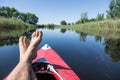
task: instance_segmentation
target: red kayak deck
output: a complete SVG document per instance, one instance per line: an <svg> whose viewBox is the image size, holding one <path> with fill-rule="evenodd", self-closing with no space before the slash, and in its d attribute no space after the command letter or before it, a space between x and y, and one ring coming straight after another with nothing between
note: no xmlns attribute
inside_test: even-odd
<svg viewBox="0 0 120 80"><path fill-rule="evenodd" d="M79 78L74 72L64 61L53 49L46 44L46 45L41 48L41 49L37 51L37 57L33 62L37 60L38 59L43 57L53 65L56 70L60 75L63 79L64 80L81 80Z"/></svg>

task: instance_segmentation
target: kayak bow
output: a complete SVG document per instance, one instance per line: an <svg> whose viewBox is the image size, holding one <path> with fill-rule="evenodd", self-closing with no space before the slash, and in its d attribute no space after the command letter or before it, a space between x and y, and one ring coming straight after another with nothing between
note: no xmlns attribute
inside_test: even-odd
<svg viewBox="0 0 120 80"><path fill-rule="evenodd" d="M35 60L33 60L33 68L37 76L37 78L42 79L44 78L44 80L80 80L79 78L74 72L65 62L48 44L45 44L42 48L37 51L37 56Z"/></svg>

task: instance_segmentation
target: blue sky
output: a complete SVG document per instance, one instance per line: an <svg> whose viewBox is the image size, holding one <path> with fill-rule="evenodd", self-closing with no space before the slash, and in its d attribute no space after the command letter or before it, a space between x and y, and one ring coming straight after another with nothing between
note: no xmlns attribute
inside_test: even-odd
<svg viewBox="0 0 120 80"><path fill-rule="evenodd" d="M0 0L0 6L6 6L13 7L20 11L20 12L24 12L26 13L28 12L36 14L39 18L39 24L46 24L50 23L59 24L61 20L66 20L68 22L75 22L80 19L80 17L81 13L86 12L88 13L88 18L94 18L96 17L98 13L104 13L106 16L106 10L110 9L109 8L109 4L111 0L33 0L35 1L31 0Z"/></svg>

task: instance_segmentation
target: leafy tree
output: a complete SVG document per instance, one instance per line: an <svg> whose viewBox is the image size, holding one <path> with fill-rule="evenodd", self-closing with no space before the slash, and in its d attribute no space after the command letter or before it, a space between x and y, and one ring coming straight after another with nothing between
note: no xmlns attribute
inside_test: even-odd
<svg viewBox="0 0 120 80"><path fill-rule="evenodd" d="M38 22L38 18L35 14L29 13L22 13L17 10L18 9L6 7L2 6L4 7L0 7L0 16L3 16L9 18L13 18L13 17L21 20L27 23L32 24L36 24Z"/></svg>
<svg viewBox="0 0 120 80"><path fill-rule="evenodd" d="M19 19L25 22L26 20L26 14L24 13L19 13L18 19Z"/></svg>
<svg viewBox="0 0 120 80"><path fill-rule="evenodd" d="M95 18L91 18L90 20L89 18L89 22L96 21L96 19Z"/></svg>
<svg viewBox="0 0 120 80"><path fill-rule="evenodd" d="M99 12L96 18L98 20L103 20L104 18L104 14L101 14Z"/></svg>
<svg viewBox="0 0 120 80"><path fill-rule="evenodd" d="M18 12L15 8L3 7L5 6L1 7L0 8L0 16L9 17L7 18L17 17L18 16Z"/></svg>
<svg viewBox="0 0 120 80"><path fill-rule="evenodd" d="M45 27L49 29L54 30L54 24L49 24L45 25Z"/></svg>
<svg viewBox="0 0 120 80"><path fill-rule="evenodd" d="M85 12L81 14L81 16L80 20L79 20L75 23L78 24L88 22L88 16L87 12Z"/></svg>
<svg viewBox="0 0 120 80"><path fill-rule="evenodd" d="M81 14L81 23L84 23L88 21L88 16L87 12L85 12Z"/></svg>
<svg viewBox="0 0 120 80"><path fill-rule="evenodd" d="M60 22L62 26L63 25L67 25L67 22L64 20Z"/></svg>
<svg viewBox="0 0 120 80"><path fill-rule="evenodd" d="M71 25L71 23L68 23L68 25Z"/></svg>
<svg viewBox="0 0 120 80"><path fill-rule="evenodd" d="M82 23L81 22L81 20L79 20L75 23L78 24Z"/></svg>
<svg viewBox="0 0 120 80"><path fill-rule="evenodd" d="M113 18L111 19L120 18L120 0L111 0L110 4L109 5L109 10L107 10L107 18Z"/></svg>
<svg viewBox="0 0 120 80"><path fill-rule="evenodd" d="M32 24L36 24L38 22L38 18L35 14L29 13L19 13L18 19L19 19L27 23Z"/></svg>
<svg viewBox="0 0 120 80"><path fill-rule="evenodd" d="M8 17L8 16L7 12L6 7L0 7L0 16Z"/></svg>
<svg viewBox="0 0 120 80"><path fill-rule="evenodd" d="M10 8L10 17L18 17L19 13L18 10L17 10L14 8Z"/></svg>
<svg viewBox="0 0 120 80"><path fill-rule="evenodd" d="M25 16L25 22L27 23L34 24L38 22L38 17L34 14L30 13L26 13Z"/></svg>
<svg viewBox="0 0 120 80"><path fill-rule="evenodd" d="M74 25L76 23L73 22L70 24Z"/></svg>

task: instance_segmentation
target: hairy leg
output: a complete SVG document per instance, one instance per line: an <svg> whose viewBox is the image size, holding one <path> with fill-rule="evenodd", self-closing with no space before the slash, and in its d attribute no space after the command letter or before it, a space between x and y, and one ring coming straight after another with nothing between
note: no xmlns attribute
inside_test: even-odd
<svg viewBox="0 0 120 80"><path fill-rule="evenodd" d="M27 57L26 59L27 59L27 60L29 63L32 63L32 60L34 60L36 58L36 55L37 55L37 48L42 39L42 35L43 35L42 31L35 31L32 35L31 37L31 42L30 45L28 46L28 48L25 54L26 54ZM27 54L26 53L27 53Z"/></svg>
<svg viewBox="0 0 120 80"><path fill-rule="evenodd" d="M27 38L26 36L21 36L19 39L19 47L20 55L20 59L21 61L23 57L24 59L24 55L30 43L30 42Z"/></svg>
<svg viewBox="0 0 120 80"><path fill-rule="evenodd" d="M29 43L26 37L25 36L21 36L19 39L19 44L20 56L20 60L18 64L17 65L9 75L7 78L7 80L31 80L30 71L31 73L31 64L26 62L24 58L25 58L24 55L29 45Z"/></svg>
<svg viewBox="0 0 120 80"><path fill-rule="evenodd" d="M18 64L11 73L8 77L7 79L10 80L32 80L32 79L36 80L36 78L31 66L32 62L32 60L36 58L36 53L37 55L36 50L37 46L38 46L42 39L42 32L40 31L36 31L32 34L31 38L32 36L31 43L29 43L29 40L24 36L20 37L19 41L20 53L20 60Z"/></svg>

